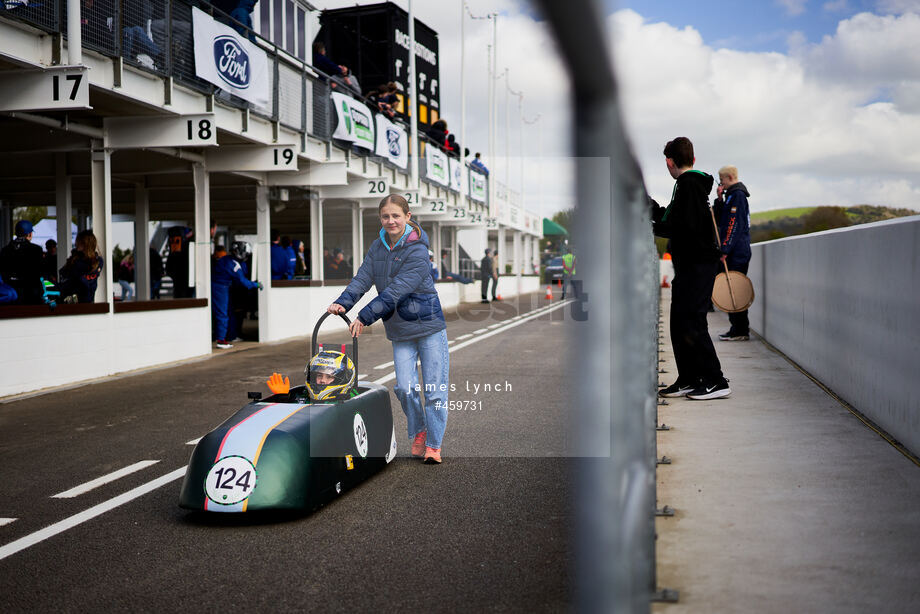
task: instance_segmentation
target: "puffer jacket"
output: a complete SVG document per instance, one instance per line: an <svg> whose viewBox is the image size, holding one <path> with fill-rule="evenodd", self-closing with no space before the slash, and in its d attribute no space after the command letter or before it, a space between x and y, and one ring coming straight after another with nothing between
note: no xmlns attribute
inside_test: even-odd
<svg viewBox="0 0 920 614"><path fill-rule="evenodd" d="M371 287L375 285L378 295L360 311L357 317L364 325L369 325L382 318L387 338L392 341L403 341L430 335L446 328L446 323L431 274L428 253L429 246L427 234L416 225L408 225L408 231L391 250L386 243L385 231L381 228L381 236L372 243L364 260L353 279L335 302L350 310Z"/></svg>

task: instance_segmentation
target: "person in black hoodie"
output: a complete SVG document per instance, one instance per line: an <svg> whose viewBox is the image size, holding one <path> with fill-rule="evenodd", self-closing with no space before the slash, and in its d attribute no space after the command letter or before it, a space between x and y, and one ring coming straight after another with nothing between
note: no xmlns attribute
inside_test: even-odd
<svg viewBox="0 0 920 614"><path fill-rule="evenodd" d="M713 177L693 168L695 160L692 142L685 137L679 137L665 144L664 153L669 174L676 180L671 200L667 207L662 207L649 197L654 234L669 238L674 270L670 316L670 333L678 375L676 382L658 392L663 397L686 397L699 400L727 397L731 391L722 373L720 363L708 331L707 313L713 287L715 272L721 255L708 205L708 196L713 186Z"/></svg>
<svg viewBox="0 0 920 614"><path fill-rule="evenodd" d="M718 224L720 240L721 258L729 270L747 273L751 257L750 240L750 217L748 199L750 193L744 184L738 180L738 169L733 166L724 166L719 171L720 182L717 191L718 197L713 206ZM730 330L719 335L719 339L725 341L749 340L749 324L748 311L729 313Z"/></svg>

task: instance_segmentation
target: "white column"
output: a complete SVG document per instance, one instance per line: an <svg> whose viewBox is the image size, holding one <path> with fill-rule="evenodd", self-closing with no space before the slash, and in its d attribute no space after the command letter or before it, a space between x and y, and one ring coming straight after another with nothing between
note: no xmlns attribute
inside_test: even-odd
<svg viewBox="0 0 920 614"><path fill-rule="evenodd" d="M195 250L195 298L210 298L211 247L210 232L210 201L209 176L204 164L196 163L193 166L193 182L195 194L194 230Z"/></svg>
<svg viewBox="0 0 920 614"><path fill-rule="evenodd" d="M97 240L97 249L105 260L103 272L98 281L94 302L107 302L111 305L113 298L112 288L113 280L112 261L110 240L111 232L111 151L102 148L102 141L94 141L91 156L92 224L92 230Z"/></svg>
<svg viewBox="0 0 920 614"><path fill-rule="evenodd" d="M439 278L443 278L443 271L441 271L441 266L440 257L442 245L441 236L441 223L435 220L432 224L432 230L433 236L429 237L431 246L430 248L434 255L434 265L439 271Z"/></svg>
<svg viewBox="0 0 920 614"><path fill-rule="evenodd" d="M78 65L82 64L82 42L81 9L83 2L66 2L67 10L68 60L70 65Z"/></svg>
<svg viewBox="0 0 920 614"><path fill-rule="evenodd" d="M259 343L266 342L271 338L269 328L271 320L269 310L272 293L271 282L270 225L269 188L264 185L258 185L256 192L257 238L256 243L253 247L254 257L255 279L262 283L264 289L258 292L259 330Z"/></svg>
<svg viewBox="0 0 920 614"><path fill-rule="evenodd" d="M522 290L522 272L523 266L521 232L516 229L513 234L513 270L516 276L517 288L517 294L520 295Z"/></svg>
<svg viewBox="0 0 920 614"><path fill-rule="evenodd" d="M135 245L134 250L135 272L136 300L141 301L150 300L150 281L149 234L149 191L145 186L138 184L135 190Z"/></svg>
<svg viewBox="0 0 920 614"><path fill-rule="evenodd" d="M497 231L497 249L499 253L499 273L500 275L504 273L504 267L507 260L507 256L505 248L505 228L501 225Z"/></svg>
<svg viewBox="0 0 920 614"><path fill-rule="evenodd" d="M452 226L451 228L452 248L450 256L450 261L451 271L459 273L459 246L457 234L458 230L457 226Z"/></svg>
<svg viewBox="0 0 920 614"><path fill-rule="evenodd" d="M323 211L322 200L318 200L311 201L311 244L313 249L312 262L313 260L312 280L324 280L324 270L323 251L324 247L323 226Z"/></svg>
<svg viewBox="0 0 920 614"><path fill-rule="evenodd" d="M57 270L63 267L72 249L71 221L72 215L72 182L70 177L67 173L66 160L67 153L62 152L55 155L56 187L57 251Z"/></svg>
<svg viewBox="0 0 920 614"><path fill-rule="evenodd" d="M362 220L360 205L358 202L353 202L351 211L352 223L352 259L354 268L352 272L352 276L356 273L363 259L363 254L362 245L363 241Z"/></svg>

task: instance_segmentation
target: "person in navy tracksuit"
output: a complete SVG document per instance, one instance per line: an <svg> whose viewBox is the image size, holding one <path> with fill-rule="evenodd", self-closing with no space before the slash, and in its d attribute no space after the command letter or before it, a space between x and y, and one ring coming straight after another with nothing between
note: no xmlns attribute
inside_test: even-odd
<svg viewBox="0 0 920 614"><path fill-rule="evenodd" d="M225 349L232 347L228 335L230 323L230 290L232 285L237 284L247 288L262 288L260 283L251 281L243 275L243 271L239 263L231 256L227 255L225 248L221 246L215 249L215 256L217 260L211 282L211 295L212 311L214 318L214 334L216 338L218 348Z"/></svg>
<svg viewBox="0 0 920 614"><path fill-rule="evenodd" d="M751 257L750 240L750 216L748 200L750 193L744 184L738 180L738 169L733 166L725 166L719 170L720 181L717 191L718 196L713 207L719 230L721 258L729 270L747 273ZM749 340L749 325L748 310L729 314L730 330L719 335L720 340L727 341Z"/></svg>

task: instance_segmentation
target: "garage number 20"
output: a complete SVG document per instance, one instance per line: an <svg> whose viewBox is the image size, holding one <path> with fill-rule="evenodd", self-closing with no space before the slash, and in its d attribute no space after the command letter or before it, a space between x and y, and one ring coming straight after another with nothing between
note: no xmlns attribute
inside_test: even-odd
<svg viewBox="0 0 920 614"><path fill-rule="evenodd" d="M221 505L233 505L246 499L256 486L256 470L249 460L241 456L229 456L223 458L214 465L209 472L206 481L205 488L208 498Z"/></svg>

